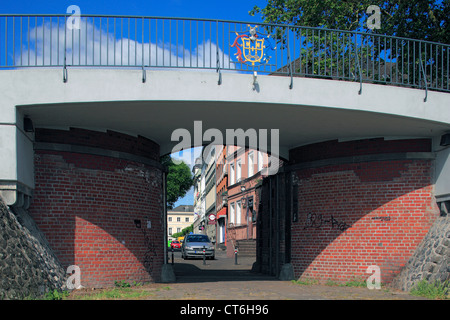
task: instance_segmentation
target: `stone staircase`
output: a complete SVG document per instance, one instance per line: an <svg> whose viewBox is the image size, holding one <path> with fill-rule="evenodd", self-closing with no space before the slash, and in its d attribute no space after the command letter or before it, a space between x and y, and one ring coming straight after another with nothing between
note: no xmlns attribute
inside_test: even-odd
<svg viewBox="0 0 450 320"><path fill-rule="evenodd" d="M239 256L252 257L256 257L256 240L237 240L238 254Z"/></svg>

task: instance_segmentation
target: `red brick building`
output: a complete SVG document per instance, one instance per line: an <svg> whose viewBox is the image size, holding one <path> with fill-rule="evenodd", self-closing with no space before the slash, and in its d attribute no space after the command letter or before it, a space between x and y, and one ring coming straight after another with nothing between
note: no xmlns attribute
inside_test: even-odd
<svg viewBox="0 0 450 320"><path fill-rule="evenodd" d="M226 156L228 172L228 188L227 192L228 214L228 243L227 250L228 256L232 256L237 246L241 255L256 255L257 222L259 198L259 193L258 189L262 181L261 170L267 166L267 154L256 150L233 146L228 146Z"/></svg>
<svg viewBox="0 0 450 320"><path fill-rule="evenodd" d="M222 249L226 249L227 245L227 234L228 208L227 201L228 179L228 175L226 162L226 158L227 146L216 147L216 192L216 228L217 233L216 237L217 241L217 247Z"/></svg>

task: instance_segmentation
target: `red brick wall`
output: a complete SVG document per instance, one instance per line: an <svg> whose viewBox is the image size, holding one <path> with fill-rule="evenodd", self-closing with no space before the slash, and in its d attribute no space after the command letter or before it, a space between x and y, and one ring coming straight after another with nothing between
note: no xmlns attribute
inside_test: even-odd
<svg viewBox="0 0 450 320"><path fill-rule="evenodd" d="M36 186L30 212L64 266L75 265L79 266L81 271L81 284L86 287L104 287L114 285L114 281L121 280L143 282L159 280L163 258L162 191L161 171L157 168L137 162L104 156L58 151L36 150L35 157L35 176ZM115 144L105 136L106 144L97 143L97 148ZM134 220L141 220L141 228L136 227ZM46 141L43 136L38 136L37 141ZM147 230L147 221L151 221L151 228ZM160 153L158 149L146 153ZM128 143L132 145L133 141L131 136ZM80 142L72 139L71 143ZM63 139L57 143L64 143ZM92 135L99 137L98 133Z"/></svg>
<svg viewBox="0 0 450 320"><path fill-rule="evenodd" d="M101 148L103 149L122 152L145 157L159 162L159 146L154 142L142 136L135 137L109 130L105 132L99 132L78 128L70 128L70 130L59 130L53 129L37 128L35 138L36 142L45 142L84 146Z"/></svg>
<svg viewBox="0 0 450 320"><path fill-rule="evenodd" d="M425 235L438 214L433 195L433 160L390 160L334 165L297 170L294 175L294 181L298 186L298 221L292 223L292 261L296 277L311 278L323 281L332 280L341 282L367 279L370 275L365 273L369 266L378 265L381 269L381 281L388 284L405 264ZM344 143L341 147L337 142L320 144L309 146L303 150L296 150L291 153L298 156L293 162L313 161L316 154L319 159L367 154L418 151L430 151L429 141L423 140L401 141L386 141L379 139ZM387 152L393 144L400 147ZM367 152L361 151L362 146Z"/></svg>
<svg viewBox="0 0 450 320"><path fill-rule="evenodd" d="M399 140L385 140L381 138L354 141L340 142L335 140L308 145L290 150L290 163L298 163L333 158L356 156L362 155L377 154L402 153L407 152L431 152L431 144L429 139Z"/></svg>

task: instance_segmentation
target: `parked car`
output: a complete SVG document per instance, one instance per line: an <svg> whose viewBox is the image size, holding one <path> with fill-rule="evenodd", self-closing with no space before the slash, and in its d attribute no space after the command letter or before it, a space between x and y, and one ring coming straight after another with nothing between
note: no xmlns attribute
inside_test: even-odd
<svg viewBox="0 0 450 320"><path fill-rule="evenodd" d="M175 241L172 241L170 246L171 246L172 249L181 249L181 243L177 240L173 240Z"/></svg>
<svg viewBox="0 0 450 320"><path fill-rule="evenodd" d="M201 234L188 234L185 238L183 243L181 247L181 254L183 259L187 259L193 257L203 258L203 251L205 248L205 255L207 258L214 259L215 257L215 249L208 236Z"/></svg>

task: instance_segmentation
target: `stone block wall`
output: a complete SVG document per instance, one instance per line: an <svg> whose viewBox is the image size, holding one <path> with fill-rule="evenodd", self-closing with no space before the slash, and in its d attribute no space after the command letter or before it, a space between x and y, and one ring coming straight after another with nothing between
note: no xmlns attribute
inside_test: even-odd
<svg viewBox="0 0 450 320"><path fill-rule="evenodd" d="M437 218L430 230L406 265L398 276L394 280L392 285L397 288L405 291L409 291L423 279L431 283L437 281L442 283L446 281L450 281L450 217L446 216Z"/></svg>
<svg viewBox="0 0 450 320"><path fill-rule="evenodd" d="M0 296L0 300L11 299L37 298L50 291L65 289L66 274L64 269L46 242L45 239L25 210L21 209L17 209L15 213L0 199Z"/></svg>

